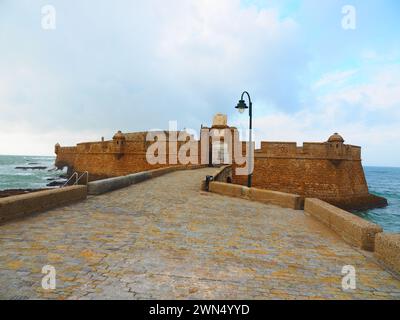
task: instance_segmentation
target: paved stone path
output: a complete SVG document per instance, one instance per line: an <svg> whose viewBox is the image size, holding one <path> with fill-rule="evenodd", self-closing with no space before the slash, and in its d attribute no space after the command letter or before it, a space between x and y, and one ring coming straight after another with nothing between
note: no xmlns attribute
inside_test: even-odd
<svg viewBox="0 0 400 320"><path fill-rule="evenodd" d="M104 298L137 299L153 298L160 299L320 299L344 298L400 299L400 281L379 266L371 255L350 247L328 229L302 212L226 197L199 191L200 180L216 170L209 168L197 170L176 172L101 196L90 197L85 201L0 226L0 299L48 298L67 299L89 299ZM342 276L341 272L343 265L353 265L357 272L357 290L343 291L341 285ZM56 267L57 288L51 292L41 288L42 268L45 264Z"/></svg>

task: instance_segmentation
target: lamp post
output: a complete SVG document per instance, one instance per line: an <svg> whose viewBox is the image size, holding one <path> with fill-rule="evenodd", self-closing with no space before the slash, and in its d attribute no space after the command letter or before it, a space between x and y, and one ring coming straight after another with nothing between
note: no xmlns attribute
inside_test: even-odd
<svg viewBox="0 0 400 320"><path fill-rule="evenodd" d="M244 109L249 109L249 149L250 151L248 157L248 179L247 186L250 188L252 184L252 169L251 171L252 165L251 166L252 156L252 106L252 102L249 93L246 91L244 91L241 96L241 98L235 108L241 113L242 113L246 110ZM249 107L247 106L245 101L243 100L245 94L247 95L249 102Z"/></svg>

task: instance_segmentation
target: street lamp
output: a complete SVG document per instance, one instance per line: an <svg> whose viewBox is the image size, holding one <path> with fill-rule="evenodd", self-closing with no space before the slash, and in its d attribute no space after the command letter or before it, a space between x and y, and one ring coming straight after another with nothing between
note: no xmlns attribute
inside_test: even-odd
<svg viewBox="0 0 400 320"><path fill-rule="evenodd" d="M251 163L252 157L252 109L252 102L249 93L246 91L244 91L241 96L241 98L235 108L241 113L242 113L246 110L244 109L249 109L249 149L250 151L248 157L248 181L247 186L250 188L252 184L252 172L251 167L252 167ZM249 102L249 107L247 106L245 101L243 100L245 94L247 95Z"/></svg>

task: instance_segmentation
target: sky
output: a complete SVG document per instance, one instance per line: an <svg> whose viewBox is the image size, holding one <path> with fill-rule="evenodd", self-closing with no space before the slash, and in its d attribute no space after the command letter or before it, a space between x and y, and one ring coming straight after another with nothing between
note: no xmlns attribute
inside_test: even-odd
<svg viewBox="0 0 400 320"><path fill-rule="evenodd" d="M339 132L349 144L362 146L363 165L400 166L400 2L396 0L306 0L302 1L250 0L154 0L144 1L68 0L0 0L0 154L53 155L55 143L74 145L79 142L100 140L102 136L109 140L117 130L129 132L153 129L167 129L169 120L177 120L179 129L188 128L199 130L201 124L210 125L215 112L227 114L229 124L245 129L249 123L246 114L238 114L234 108L243 90L250 91L254 110L254 133L256 140L310 142L326 141L333 132ZM353 6L354 16L342 8L347 5ZM350 16L352 29L342 27ZM47 11L45 5L51 5L55 13Z"/></svg>

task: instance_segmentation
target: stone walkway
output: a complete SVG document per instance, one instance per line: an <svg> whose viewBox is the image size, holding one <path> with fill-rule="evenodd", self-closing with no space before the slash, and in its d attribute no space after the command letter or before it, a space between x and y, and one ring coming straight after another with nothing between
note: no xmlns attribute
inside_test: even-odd
<svg viewBox="0 0 400 320"><path fill-rule="evenodd" d="M371 255L353 248L346 244L332 232L302 212L217 195L199 191L200 180L216 170L208 168L197 170L176 172L101 196L91 197L86 201L50 211L19 221L0 226L0 299L48 298L67 299L94 299L98 298L143 299L149 298L166 299L348 299L358 298L379 299L400 299L400 282L377 264ZM41 286L42 268L45 264L56 267L57 288L46 292ZM353 265L356 269L357 290L343 291L341 270L344 265Z"/></svg>

